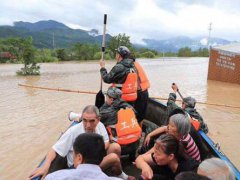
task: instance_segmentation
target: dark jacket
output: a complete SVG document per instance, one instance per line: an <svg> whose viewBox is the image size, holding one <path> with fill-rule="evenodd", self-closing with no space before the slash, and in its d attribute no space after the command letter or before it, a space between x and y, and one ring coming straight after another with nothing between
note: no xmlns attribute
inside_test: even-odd
<svg viewBox="0 0 240 180"><path fill-rule="evenodd" d="M133 109L133 107L121 99L117 99L115 100L114 100L112 105L109 106L107 103L103 103L105 104L100 108L100 120L105 126L112 125L116 124L117 122L117 115L118 111L122 108L124 109L128 107Z"/></svg>
<svg viewBox="0 0 240 180"><path fill-rule="evenodd" d="M131 59L123 59L114 66L108 74L106 68L101 68L100 71L102 77L104 82L107 83L116 83L120 84L124 83L131 68L134 68L133 60Z"/></svg>
<svg viewBox="0 0 240 180"><path fill-rule="evenodd" d="M199 114L195 108L193 108L187 107L185 110L190 116L196 119L200 122L201 128L202 131L203 129L203 132L208 133L208 128L206 124L205 124L203 119L201 115ZM179 109L180 107L176 105L175 100L176 102L176 94L174 93L170 93L169 96L168 100L167 105L168 114L171 114L172 111L176 109Z"/></svg>

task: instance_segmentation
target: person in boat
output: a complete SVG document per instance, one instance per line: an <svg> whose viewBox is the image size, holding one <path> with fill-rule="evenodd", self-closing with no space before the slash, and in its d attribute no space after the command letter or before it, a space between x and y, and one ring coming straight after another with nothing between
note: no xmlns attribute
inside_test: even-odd
<svg viewBox="0 0 240 180"><path fill-rule="evenodd" d="M127 175L122 171L120 162L121 148L119 144L115 143L109 143L109 137L105 127L100 121L100 117L98 108L93 105L88 105L83 109L82 113L81 122L74 126L69 128L53 146L49 152L46 157L45 162L41 167L37 168L30 174L29 178L32 179L38 176L43 176L43 178L46 176L49 170L50 166L53 161L58 155L62 157L67 157L67 164L69 168L73 167L73 143L77 136L83 133L95 133L99 134L103 137L107 154L103 159L100 164L101 170L105 170L110 168L113 169L113 174L121 178L126 179L131 179L132 177Z"/></svg>
<svg viewBox="0 0 240 180"><path fill-rule="evenodd" d="M189 133L190 131L191 125L189 119L189 118L186 114L182 114L178 113L171 116L170 115L169 123L167 126L163 126L159 127L147 135L144 142L145 146L150 146L148 149L151 148L150 141L150 140L155 138L159 136L159 135L163 133L170 134L174 136L182 143L184 147L185 153L194 159L199 162L201 161L200 153L198 147L193 139Z"/></svg>
<svg viewBox="0 0 240 180"><path fill-rule="evenodd" d="M236 178L234 173L227 163L219 158L210 158L201 162L201 163L198 168L197 173L201 175L206 176L212 180L235 180Z"/></svg>
<svg viewBox="0 0 240 180"><path fill-rule="evenodd" d="M180 172L189 171L196 171L196 170L198 166L198 162L191 158L185 155L184 151L183 151L180 143L179 142L173 135L169 134L164 134L159 137L156 140L153 148L144 154L138 156L136 160L136 164L137 168L141 169L141 175L143 179L174 179L176 175L180 173Z"/></svg>
<svg viewBox="0 0 240 180"><path fill-rule="evenodd" d="M135 114L134 108L129 104L123 100L121 99L122 91L119 89L115 87L110 86L107 91L106 94L106 101L104 105L100 108L100 114L101 118L100 119L101 121L106 127L110 136L111 141L119 143L122 147L137 142L141 137L141 129L137 121ZM135 152L136 148L136 147L131 150L133 151L131 152ZM134 157L135 157L135 153L134 153Z"/></svg>
<svg viewBox="0 0 240 180"><path fill-rule="evenodd" d="M130 51L126 46L119 46L116 50L116 54L115 58L117 62L115 66L111 69L109 73L108 73L106 68L105 67L105 62L102 58L100 61L100 65L101 69L100 70L101 76L104 82L109 84L112 83L112 86L116 87L122 90L122 99L126 101L127 102L134 102L137 98L137 75L134 69L134 64L132 59L129 59Z"/></svg>
<svg viewBox="0 0 240 180"><path fill-rule="evenodd" d="M183 98L182 104L182 108L185 112L189 114L191 118L193 118L199 121L200 123L200 128L204 133L208 133L208 127L206 123L204 121L202 117L197 111L195 108L196 102L196 100L192 97L185 97L187 98ZM175 100L176 102L176 93L178 90L178 86L176 84L172 84L172 88L174 92L169 94L168 103L167 101L168 112L170 112L177 108L180 108L176 105Z"/></svg>
<svg viewBox="0 0 240 180"><path fill-rule="evenodd" d="M138 77L137 80L138 89L137 92L137 98L134 104L134 107L137 112L137 118L139 123L141 123L145 116L145 115L147 108L148 101L149 95L148 90L150 87L150 83L146 73L145 72L143 68L138 61L137 62L133 53L131 53L129 57L131 59L133 59L136 72Z"/></svg>
<svg viewBox="0 0 240 180"><path fill-rule="evenodd" d="M102 136L98 134L94 133L83 133L78 136L75 140L73 146L74 158L73 160L75 169L72 169L60 170L47 175L45 179L46 180L62 180L66 179L71 180L81 179L90 180L94 179L99 180L105 179L106 180L120 180L120 178L113 177L109 177L103 172L99 166L103 159L106 154L105 144Z"/></svg>
<svg viewBox="0 0 240 180"><path fill-rule="evenodd" d="M195 172L189 171L184 171L186 172L182 172L178 174L175 178L175 180L211 180L211 179L205 176L200 175Z"/></svg>
<svg viewBox="0 0 240 180"><path fill-rule="evenodd" d="M100 109L100 121L106 126L113 125L117 124L117 114L120 109L132 108L134 112L134 108L129 104L123 100L121 99L122 93L123 92L119 89L115 87L110 86L105 94L106 96L106 101Z"/></svg>

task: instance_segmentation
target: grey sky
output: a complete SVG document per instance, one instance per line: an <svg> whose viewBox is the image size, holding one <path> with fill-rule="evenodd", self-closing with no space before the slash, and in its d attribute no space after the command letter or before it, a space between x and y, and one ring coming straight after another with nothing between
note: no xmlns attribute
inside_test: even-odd
<svg viewBox="0 0 240 180"><path fill-rule="evenodd" d="M133 42L140 42L144 38L164 39L175 36L183 35L192 37L197 36L208 36L208 26L211 21L213 25L212 36L233 40L240 41L240 10L240 0L154 0L70 0L1 0L0 25L12 25L14 21L19 21L36 22L40 20L55 20L63 23L73 28L93 29L92 28L98 29L100 33L102 32L103 14L108 14L107 32L114 36L120 33L125 33L130 36Z"/></svg>

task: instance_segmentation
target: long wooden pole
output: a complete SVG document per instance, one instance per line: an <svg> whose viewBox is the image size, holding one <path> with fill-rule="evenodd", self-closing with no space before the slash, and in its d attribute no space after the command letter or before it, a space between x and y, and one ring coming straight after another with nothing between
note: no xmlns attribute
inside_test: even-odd
<svg viewBox="0 0 240 180"><path fill-rule="evenodd" d="M18 84L19 86L24 87L38 89L49 90L53 91L70 92L84 94L97 94L97 92L95 91L90 91L74 90L58 88L53 88L45 87L35 86L23 84ZM196 103L206 105L219 106L231 108L239 108L240 110L240 107L239 106L235 106L223 104L210 103L198 102ZM155 99L164 100L168 100L168 98L158 97L151 96L151 98ZM175 100L180 102L183 100Z"/></svg>

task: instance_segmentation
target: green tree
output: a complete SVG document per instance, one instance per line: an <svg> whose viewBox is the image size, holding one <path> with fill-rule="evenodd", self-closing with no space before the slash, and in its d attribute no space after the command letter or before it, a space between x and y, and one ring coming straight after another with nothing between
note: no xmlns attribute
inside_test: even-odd
<svg viewBox="0 0 240 180"><path fill-rule="evenodd" d="M110 40L107 45L107 49L108 48L110 52L110 55L113 59L115 55L115 49L116 49L120 46L124 46L128 47L132 52L133 50L132 45L130 41L130 36L128 36L124 33L125 34L118 34L117 36L113 36Z"/></svg>
<svg viewBox="0 0 240 180"><path fill-rule="evenodd" d="M76 43L73 48L73 52L76 59L79 60L89 60L94 59L95 52L96 53L100 51L100 49L98 45L96 45L84 44L80 43Z"/></svg>
<svg viewBox="0 0 240 180"><path fill-rule="evenodd" d="M57 58L62 61L67 60L67 56L66 51L65 49L58 49L56 50L57 56Z"/></svg>
<svg viewBox="0 0 240 180"><path fill-rule="evenodd" d="M180 48L178 52L178 57L191 57L191 49L188 47L183 47L185 48Z"/></svg>
<svg viewBox="0 0 240 180"><path fill-rule="evenodd" d="M155 56L155 55L152 51L148 51L143 53L142 54L141 52L140 57L150 58L154 58Z"/></svg>
<svg viewBox="0 0 240 180"><path fill-rule="evenodd" d="M15 47L18 48L18 56L22 58L23 59L24 67L19 71L17 71L17 74L20 75L39 75L40 73L40 66L38 66L36 61L35 60L34 55L35 57L35 51L36 51L34 47L33 46L32 42L32 38L30 37L26 39L20 39L19 41L15 41L18 46L19 47Z"/></svg>

